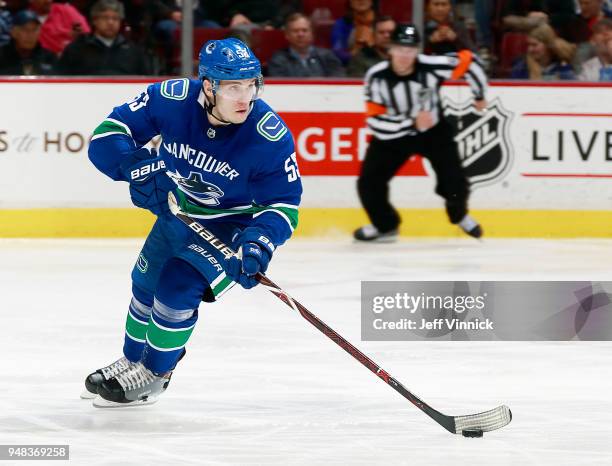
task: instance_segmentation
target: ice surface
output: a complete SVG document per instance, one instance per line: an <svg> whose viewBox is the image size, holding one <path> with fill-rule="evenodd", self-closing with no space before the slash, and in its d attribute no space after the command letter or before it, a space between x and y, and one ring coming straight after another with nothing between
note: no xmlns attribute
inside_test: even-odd
<svg viewBox="0 0 612 466"><path fill-rule="evenodd" d="M0 444L71 444L71 465L331 464L487 465L612 465L612 395L611 358L612 343L574 342L360 342L360 280L612 280L612 242L603 240L557 241L535 240L487 240L483 243L467 240L406 240L394 245L359 245L344 241L295 240L279 250L271 266L270 277L420 397L447 415L470 414L508 403L515 417L510 425L479 440L450 435L265 290L232 290L218 304L201 306L200 321L168 391L156 405L124 410L100 410L78 397L86 374L120 356L124 320L130 295L129 274L142 240L0 240L0 307L3 325L0 343L3 374L0 391Z"/></svg>

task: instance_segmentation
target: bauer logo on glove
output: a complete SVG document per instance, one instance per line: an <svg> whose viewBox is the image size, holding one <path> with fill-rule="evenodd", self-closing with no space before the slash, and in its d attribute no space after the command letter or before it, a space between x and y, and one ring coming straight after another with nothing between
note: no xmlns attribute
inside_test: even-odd
<svg viewBox="0 0 612 466"><path fill-rule="evenodd" d="M241 284L244 288L249 289L260 283L256 277L257 273L265 273L267 269L275 248L273 244L266 236L262 234L260 229L253 227L249 227L241 231L237 230L233 237L232 247L238 252L229 258L226 265L226 274L234 281Z"/></svg>
<svg viewBox="0 0 612 466"><path fill-rule="evenodd" d="M121 171L126 181L130 182L130 196L134 205L138 207L146 209L157 215L162 215L169 214L167 199L168 192L176 188L176 184L166 174L166 163L155 149L150 150L143 147L126 156L123 160L120 166Z"/></svg>
<svg viewBox="0 0 612 466"><path fill-rule="evenodd" d="M138 182L146 181L147 177L151 174L157 172L161 170L166 170L166 166L165 161L161 160L159 161L155 161L146 165L139 167L135 169L130 172L130 180Z"/></svg>

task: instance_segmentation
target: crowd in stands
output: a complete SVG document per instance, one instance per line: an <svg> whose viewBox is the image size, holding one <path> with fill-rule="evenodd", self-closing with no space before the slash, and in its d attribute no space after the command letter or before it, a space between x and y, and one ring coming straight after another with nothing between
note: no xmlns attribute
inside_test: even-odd
<svg viewBox="0 0 612 466"><path fill-rule="evenodd" d="M174 75L180 72L180 32L182 17L181 0L0 0L0 75ZM468 49L478 54L486 65L490 77L506 79L612 81L612 0L424 0L424 54L446 54ZM391 34L397 22L410 20L413 0L193 0L194 56L205 40L233 36L246 41L261 59L267 76L291 78L318 77L362 77L368 68L386 58Z"/></svg>

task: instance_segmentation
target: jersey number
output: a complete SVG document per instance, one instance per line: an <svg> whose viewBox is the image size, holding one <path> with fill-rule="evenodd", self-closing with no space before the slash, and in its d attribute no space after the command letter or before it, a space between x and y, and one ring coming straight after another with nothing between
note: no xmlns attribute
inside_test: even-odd
<svg viewBox="0 0 612 466"><path fill-rule="evenodd" d="M144 92L141 94L128 104L128 106L133 113L141 108L145 107L149 99L149 96L147 92Z"/></svg>
<svg viewBox="0 0 612 466"><path fill-rule="evenodd" d="M297 180L300 176L299 170L297 164L296 155L294 152L291 156L286 159L285 164L285 170L288 175L288 182L292 182Z"/></svg>

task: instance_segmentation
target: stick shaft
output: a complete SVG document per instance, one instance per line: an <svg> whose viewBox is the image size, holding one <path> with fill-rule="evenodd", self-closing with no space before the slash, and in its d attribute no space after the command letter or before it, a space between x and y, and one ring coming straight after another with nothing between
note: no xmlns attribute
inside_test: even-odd
<svg viewBox="0 0 612 466"><path fill-rule="evenodd" d="M455 433L455 424L452 418L444 415L433 408L407 389L398 381L383 369L375 362L315 315L304 306L288 294L263 274L258 274L257 279L272 293L293 309L300 313L301 316L348 353L355 359L412 403L450 432Z"/></svg>
<svg viewBox="0 0 612 466"><path fill-rule="evenodd" d="M305 319L382 380L451 433L455 433L455 424L454 419L439 412L424 402L410 391L362 352L277 285L263 274L258 273L255 278L269 291L291 308L296 311ZM182 212L175 203L174 209L171 202L172 212L176 217L212 246L224 254L228 258L235 254L233 250L217 238L212 232L202 225L198 221Z"/></svg>

